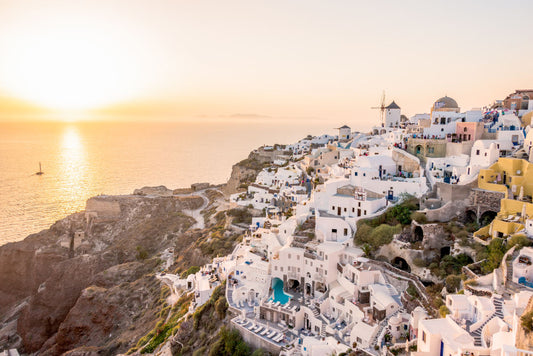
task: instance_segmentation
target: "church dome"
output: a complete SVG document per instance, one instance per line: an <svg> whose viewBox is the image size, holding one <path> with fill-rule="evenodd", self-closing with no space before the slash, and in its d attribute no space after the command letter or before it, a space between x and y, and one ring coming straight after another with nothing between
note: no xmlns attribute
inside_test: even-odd
<svg viewBox="0 0 533 356"><path fill-rule="evenodd" d="M458 109L459 107L456 101L452 98L446 96L439 99L434 103L433 107L435 110L442 109Z"/></svg>

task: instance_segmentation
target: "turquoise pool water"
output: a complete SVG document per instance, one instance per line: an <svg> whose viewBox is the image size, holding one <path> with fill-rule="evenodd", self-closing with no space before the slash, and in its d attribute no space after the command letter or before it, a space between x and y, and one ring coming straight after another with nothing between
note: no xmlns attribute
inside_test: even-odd
<svg viewBox="0 0 533 356"><path fill-rule="evenodd" d="M274 278L272 283L272 287L274 291L273 296L269 299L275 301L273 302L278 302L278 301L282 304L286 304L291 296L287 294L283 291L283 282L282 280L278 278Z"/></svg>

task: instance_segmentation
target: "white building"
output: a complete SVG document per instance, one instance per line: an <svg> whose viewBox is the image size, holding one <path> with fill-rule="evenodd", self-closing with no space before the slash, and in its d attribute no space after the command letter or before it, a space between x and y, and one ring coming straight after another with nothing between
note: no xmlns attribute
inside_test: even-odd
<svg viewBox="0 0 533 356"><path fill-rule="evenodd" d="M413 356L439 356L443 355L452 356L459 356L463 347L474 348L474 339L469 333L454 322L448 315L446 318L438 319L424 319L419 321L418 333L417 352L412 353Z"/></svg>
<svg viewBox="0 0 533 356"><path fill-rule="evenodd" d="M385 112L385 126L388 127L394 127L396 128L400 126L401 112L401 110L399 106L393 101L391 101L393 102L386 107L385 106L386 111Z"/></svg>
<svg viewBox="0 0 533 356"><path fill-rule="evenodd" d="M376 150L371 151L368 155L357 157L355 165L350 176L351 185L364 187L369 190L377 193L386 195L387 199L392 200L396 199L403 193L411 194L418 197L425 193L428 189L424 172L420 165L420 160L416 157L406 152L395 147L376 147Z"/></svg>
<svg viewBox="0 0 533 356"><path fill-rule="evenodd" d="M341 142L345 142L350 140L353 138L351 133L351 129L349 126L345 125L342 125L344 126L338 128L339 132L338 140Z"/></svg>

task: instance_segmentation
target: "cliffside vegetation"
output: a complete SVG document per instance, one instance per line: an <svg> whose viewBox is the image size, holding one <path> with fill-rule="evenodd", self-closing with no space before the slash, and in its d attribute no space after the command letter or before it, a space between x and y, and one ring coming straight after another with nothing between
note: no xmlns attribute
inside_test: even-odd
<svg viewBox="0 0 533 356"><path fill-rule="evenodd" d="M382 214L376 217L369 219L362 219L357 222L357 231L354 237L354 242L358 245L369 246L364 248L371 251L377 250L380 247L391 242L394 235L400 233L403 226L411 223L411 216L418 208L418 200L412 196L406 195L402 197L402 203L388 209Z"/></svg>

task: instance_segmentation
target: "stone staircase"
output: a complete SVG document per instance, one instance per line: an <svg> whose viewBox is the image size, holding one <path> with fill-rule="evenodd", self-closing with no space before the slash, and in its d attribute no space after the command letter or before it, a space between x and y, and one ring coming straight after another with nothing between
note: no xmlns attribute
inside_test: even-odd
<svg viewBox="0 0 533 356"><path fill-rule="evenodd" d="M372 347L378 343L378 340L386 326L387 326L387 319L385 319L381 322L380 322L377 333L374 335L370 343L370 344Z"/></svg>
<svg viewBox="0 0 533 356"><path fill-rule="evenodd" d="M322 322L320 334L321 337L326 337L326 324L323 320Z"/></svg>
<svg viewBox="0 0 533 356"><path fill-rule="evenodd" d="M312 309L313 315L317 318L319 318L320 312L317 307L316 305L313 305L311 309Z"/></svg>
<svg viewBox="0 0 533 356"><path fill-rule="evenodd" d="M512 281L513 273L513 267L512 263L516 258L519 255L520 251L515 249L511 255L510 259L506 261L507 267L507 272L505 278L506 278L505 285L506 289L513 293L517 293L520 291L525 289L525 287L517 283Z"/></svg>
<svg viewBox="0 0 533 356"><path fill-rule="evenodd" d="M493 296L492 301L495 308L495 312L488 318L487 318L483 324L470 333L474 338L474 345L481 347L482 345L482 338L481 333L485 325L494 318L497 317L503 319L503 298L500 296Z"/></svg>

